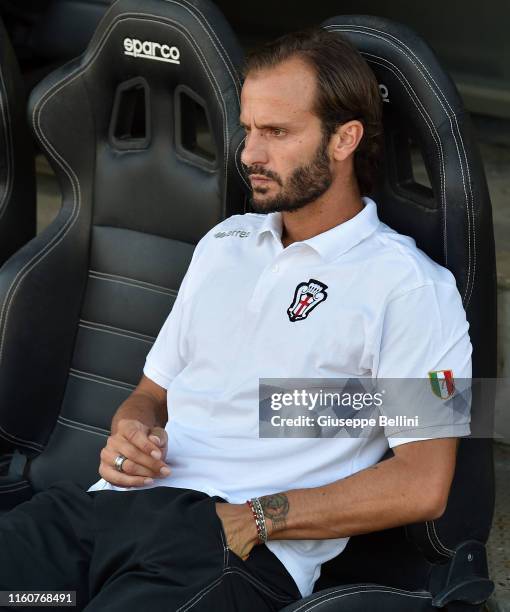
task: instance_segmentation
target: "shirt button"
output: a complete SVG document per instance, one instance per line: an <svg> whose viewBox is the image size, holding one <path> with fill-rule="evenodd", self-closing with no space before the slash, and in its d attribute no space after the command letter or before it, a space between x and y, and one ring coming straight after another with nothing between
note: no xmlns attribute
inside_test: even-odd
<svg viewBox="0 0 510 612"><path fill-rule="evenodd" d="M279 271L279 266L276 264L274 264L273 266L272 264L271 271L275 273Z"/></svg>

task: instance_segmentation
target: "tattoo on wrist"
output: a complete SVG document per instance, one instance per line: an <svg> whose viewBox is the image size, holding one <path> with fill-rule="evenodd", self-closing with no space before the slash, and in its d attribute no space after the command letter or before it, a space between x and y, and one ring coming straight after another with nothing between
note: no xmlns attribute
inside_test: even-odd
<svg viewBox="0 0 510 612"><path fill-rule="evenodd" d="M261 503L265 518L271 520L272 530L280 530L285 528L287 523L287 517L289 510L289 502L287 497L284 493L264 496L259 498Z"/></svg>

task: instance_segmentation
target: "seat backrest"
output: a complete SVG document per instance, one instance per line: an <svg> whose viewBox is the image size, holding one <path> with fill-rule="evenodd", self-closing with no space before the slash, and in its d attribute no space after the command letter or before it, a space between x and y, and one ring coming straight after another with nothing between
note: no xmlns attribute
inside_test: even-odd
<svg viewBox="0 0 510 612"><path fill-rule="evenodd" d="M29 478L36 491L67 477L87 486L96 480L100 449L104 446L114 411L139 381L145 356L172 306L196 244L207 231L226 216L245 210L238 180L233 180L236 169L234 133L238 126L240 85L238 71L243 56L232 32L219 11L206 0L119 0L108 10L83 56L48 76L31 94L30 109L35 135L51 161L63 192L63 208L54 222L22 251L0 277L0 430L2 438L38 458L31 462Z"/></svg>
<svg viewBox="0 0 510 612"><path fill-rule="evenodd" d="M34 152L26 118L26 97L18 63L3 24L0 20L0 266L18 249L35 235L36 227L36 206Z"/></svg>
<svg viewBox="0 0 510 612"><path fill-rule="evenodd" d="M381 219L400 233L412 236L422 250L453 273L467 313L473 350L473 377L496 377L496 296L494 242L491 207L483 168L473 136L469 117L453 84L426 43L407 27L382 18L350 15L335 17L322 24L326 29L343 34L358 48L376 75L383 99L385 140L383 182L375 195ZM467 539L486 541L492 519L494 496L491 438L461 439L455 476L446 513L439 520L374 534L352 538L345 552L324 568L323 577L316 589L338 582L339 576L347 582L367 581L407 588L425 588L430 570L429 561L446 562L452 557L456 546ZM472 406L472 430L479 419L484 420L485 433L489 431L493 408L490 398L483 399L475 389ZM419 176L419 168L413 158L422 155L427 177Z"/></svg>

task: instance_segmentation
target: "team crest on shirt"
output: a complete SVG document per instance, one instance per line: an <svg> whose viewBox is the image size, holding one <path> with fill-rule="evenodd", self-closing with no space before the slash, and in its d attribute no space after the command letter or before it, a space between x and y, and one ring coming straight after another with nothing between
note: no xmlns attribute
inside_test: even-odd
<svg viewBox="0 0 510 612"><path fill-rule="evenodd" d="M328 287L323 283L314 279L309 279L309 281L300 283L296 287L293 300L287 311L290 321L294 322L306 319L313 309L314 309L322 302L326 300L327 296L326 290Z"/></svg>
<svg viewBox="0 0 510 612"><path fill-rule="evenodd" d="M441 399L445 400L450 398L455 393L455 383L452 370L442 370L438 371L433 371L428 373L433 393Z"/></svg>

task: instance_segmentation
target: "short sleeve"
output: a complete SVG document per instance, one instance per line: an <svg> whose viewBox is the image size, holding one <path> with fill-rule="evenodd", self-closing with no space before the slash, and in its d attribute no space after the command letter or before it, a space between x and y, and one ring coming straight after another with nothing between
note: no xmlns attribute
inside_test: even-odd
<svg viewBox="0 0 510 612"><path fill-rule="evenodd" d="M203 269L209 258L211 242L214 238L218 230L224 227L225 222L230 222L230 219L241 218L242 214L233 216L211 228L200 240L195 248L187 271L182 282L175 302L152 347L147 356L143 372L149 378L162 387L167 389L172 381L186 366L186 353L184 349L186 336L186 312L188 301L193 291L192 287L196 287L200 277L204 274Z"/></svg>
<svg viewBox="0 0 510 612"><path fill-rule="evenodd" d="M181 336L183 324L183 298L185 291L186 275L184 278L173 306L154 343L146 358L145 365L143 371L145 375L161 387L167 389L174 378L185 366L181 342Z"/></svg>
<svg viewBox="0 0 510 612"><path fill-rule="evenodd" d="M186 366L186 362L183 347L183 339L185 335L185 313L187 297L190 285L196 273L198 262L213 228L200 240L195 249L188 269L181 283L176 300L151 349L147 355L143 374L162 387L167 389L172 381Z"/></svg>
<svg viewBox="0 0 510 612"><path fill-rule="evenodd" d="M382 410L391 424L384 428L390 447L417 440L470 435L470 390L472 349L468 332L469 327L458 290L453 283L434 283L421 286L392 299L387 305L384 317L376 373L379 388L386 386L393 388L393 392L387 397Z"/></svg>

